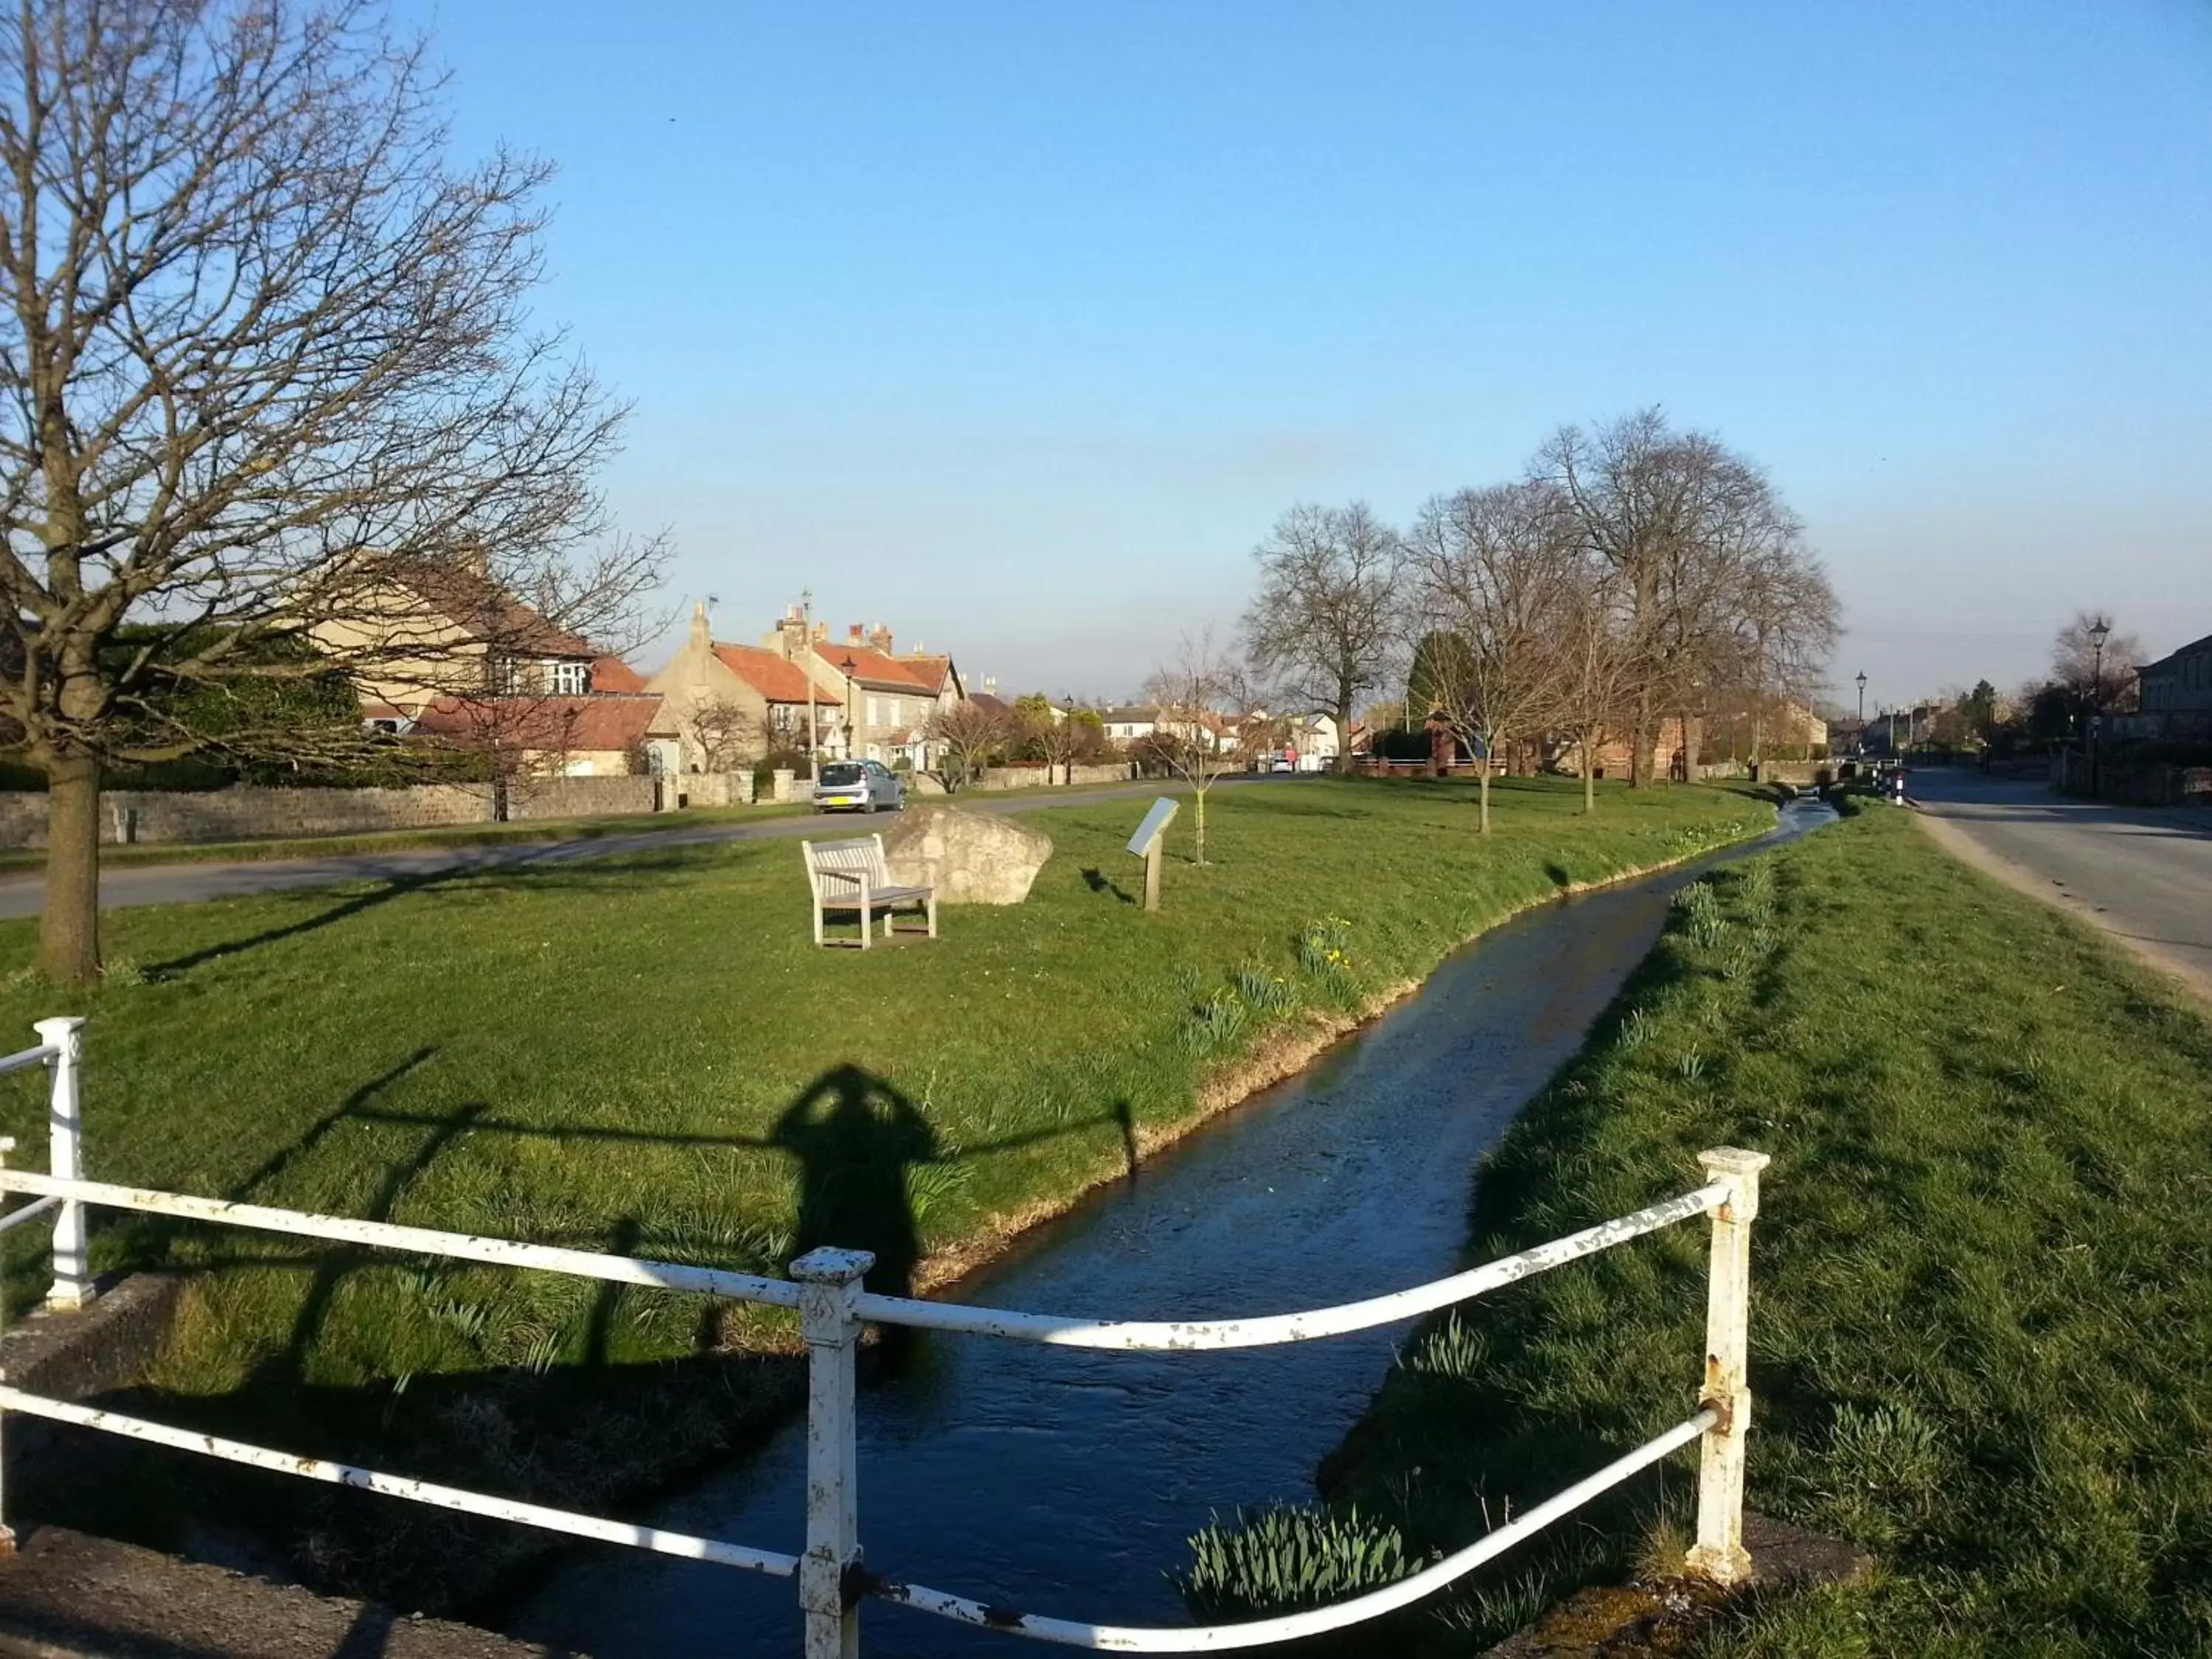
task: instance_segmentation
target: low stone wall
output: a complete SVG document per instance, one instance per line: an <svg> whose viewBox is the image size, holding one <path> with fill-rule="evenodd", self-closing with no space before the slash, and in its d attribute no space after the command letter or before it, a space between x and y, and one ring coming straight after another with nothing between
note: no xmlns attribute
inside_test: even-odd
<svg viewBox="0 0 2212 1659"><path fill-rule="evenodd" d="M493 819L492 791L488 784L447 784L381 789L270 788L246 787L206 792L106 791L101 796L101 840L106 843L203 843L248 839L369 833L489 823ZM544 779L519 786L511 793L509 817L516 820L540 820L655 811L654 779L638 776ZM35 850L46 845L48 800L42 792L0 793L0 848Z"/></svg>
<svg viewBox="0 0 2212 1659"><path fill-rule="evenodd" d="M2162 763L2130 765L2110 758L2097 765L2087 753L2062 750L2051 758L2049 778L2051 786L2060 793L2140 805L2212 805L2212 768L2178 766Z"/></svg>
<svg viewBox="0 0 2212 1659"><path fill-rule="evenodd" d="M665 806L720 807L754 804L756 797L756 781L751 771L726 773L681 773L661 779Z"/></svg>
<svg viewBox="0 0 2212 1659"><path fill-rule="evenodd" d="M1060 786L1099 784L1125 781L1135 775L1135 769L1129 762L1061 767L994 767L986 769L981 777L966 787L982 791L1001 791Z"/></svg>
<svg viewBox="0 0 2212 1659"><path fill-rule="evenodd" d="M531 781L512 791L508 816L514 820L535 820L653 812L657 807L656 780L647 775L584 776Z"/></svg>

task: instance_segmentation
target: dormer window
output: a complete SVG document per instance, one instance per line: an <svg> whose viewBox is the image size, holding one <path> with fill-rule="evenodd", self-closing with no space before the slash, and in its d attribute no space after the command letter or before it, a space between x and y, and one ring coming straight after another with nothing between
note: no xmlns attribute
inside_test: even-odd
<svg viewBox="0 0 2212 1659"><path fill-rule="evenodd" d="M582 696L589 693L589 665L586 662L572 660L554 660L546 665L546 675L550 694L556 696Z"/></svg>

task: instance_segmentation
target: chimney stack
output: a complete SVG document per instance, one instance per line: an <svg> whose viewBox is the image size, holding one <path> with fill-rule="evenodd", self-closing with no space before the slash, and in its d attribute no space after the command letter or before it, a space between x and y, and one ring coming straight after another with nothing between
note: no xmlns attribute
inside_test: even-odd
<svg viewBox="0 0 2212 1659"><path fill-rule="evenodd" d="M870 646L878 652L886 656L892 654L893 639L891 630L879 622L871 625L868 639Z"/></svg>

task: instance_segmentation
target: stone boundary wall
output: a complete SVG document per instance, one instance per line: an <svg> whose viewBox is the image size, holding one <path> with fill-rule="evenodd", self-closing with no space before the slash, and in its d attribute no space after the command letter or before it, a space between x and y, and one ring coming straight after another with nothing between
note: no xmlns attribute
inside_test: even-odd
<svg viewBox="0 0 2212 1659"><path fill-rule="evenodd" d="M986 769L981 778L967 786L980 791L1000 791L1060 786L1066 781L1079 786L1127 781L1135 775L1135 768L1128 762L1073 766L1071 779L1066 775L1071 769L1060 767L994 767Z"/></svg>
<svg viewBox="0 0 2212 1659"><path fill-rule="evenodd" d="M111 791L101 796L100 822L102 843L200 843L263 838L369 833L489 823L493 817L492 791L486 784L445 784L374 789L234 787L209 792ZM517 821L647 812L656 810L654 780L643 776L538 779L513 791L509 817ZM48 798L41 792L0 793L0 849L37 849L46 844Z"/></svg>
<svg viewBox="0 0 2212 1659"><path fill-rule="evenodd" d="M2100 767L2085 752L2061 750L2050 761L2049 782L2059 793L2139 805L2212 805L2212 768L2177 766L2165 763L2131 766L2107 757Z"/></svg>

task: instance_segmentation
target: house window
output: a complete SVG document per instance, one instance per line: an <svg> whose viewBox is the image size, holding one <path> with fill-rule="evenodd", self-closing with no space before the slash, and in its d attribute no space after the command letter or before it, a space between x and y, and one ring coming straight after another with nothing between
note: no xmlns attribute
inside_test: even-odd
<svg viewBox="0 0 2212 1659"><path fill-rule="evenodd" d="M589 692L589 664L579 661L556 660L548 663L546 666L550 694L556 696L582 696Z"/></svg>

